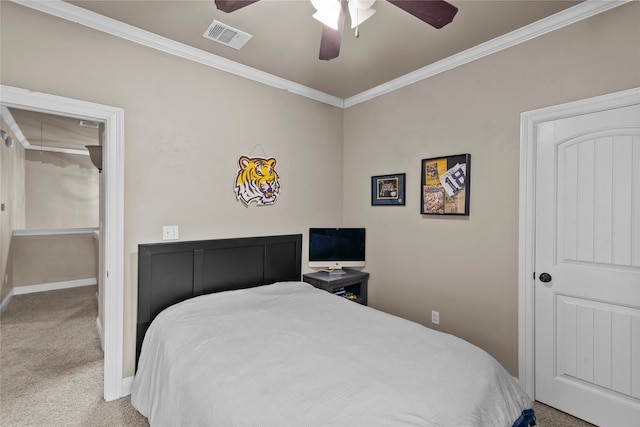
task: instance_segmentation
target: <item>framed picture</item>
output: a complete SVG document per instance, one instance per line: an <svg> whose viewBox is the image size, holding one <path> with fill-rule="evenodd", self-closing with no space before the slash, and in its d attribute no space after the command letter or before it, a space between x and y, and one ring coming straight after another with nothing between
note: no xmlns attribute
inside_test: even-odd
<svg viewBox="0 0 640 427"><path fill-rule="evenodd" d="M448 215L458 215L469 216L470 184L470 154L456 155L426 159L422 160L421 180L420 187L421 201L420 206L421 214Z"/></svg>
<svg viewBox="0 0 640 427"><path fill-rule="evenodd" d="M371 205L380 205L405 206L405 173L397 174L374 176L371 179Z"/></svg>

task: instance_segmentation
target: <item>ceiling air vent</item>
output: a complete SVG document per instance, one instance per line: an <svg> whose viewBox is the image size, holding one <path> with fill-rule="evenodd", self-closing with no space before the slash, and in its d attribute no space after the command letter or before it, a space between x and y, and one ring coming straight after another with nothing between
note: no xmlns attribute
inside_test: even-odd
<svg viewBox="0 0 640 427"><path fill-rule="evenodd" d="M93 122L92 121L80 120L79 125L79 126L84 127L92 128L94 129L98 129L99 127L99 123Z"/></svg>
<svg viewBox="0 0 640 427"><path fill-rule="evenodd" d="M240 49L252 36L246 33L231 27L218 21L214 20L207 29L203 35L203 37L236 49Z"/></svg>

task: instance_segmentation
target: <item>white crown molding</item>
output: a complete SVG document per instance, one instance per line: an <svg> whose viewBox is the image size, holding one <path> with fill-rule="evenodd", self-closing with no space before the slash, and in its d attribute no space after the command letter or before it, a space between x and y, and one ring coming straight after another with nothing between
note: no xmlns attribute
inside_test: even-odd
<svg viewBox="0 0 640 427"><path fill-rule="evenodd" d="M604 12L627 3L632 0L589 0L516 30L476 46L432 64L351 97L344 99L344 109L393 91L484 57L572 24Z"/></svg>
<svg viewBox="0 0 640 427"><path fill-rule="evenodd" d="M551 16L432 64L351 97L343 99L241 64L138 28L70 4L60 0L10 0L15 3L113 35L118 37L239 76L341 108L346 108L369 100L497 52L622 5L633 0L588 0Z"/></svg>
<svg viewBox="0 0 640 427"><path fill-rule="evenodd" d="M280 89L338 107L343 108L343 99L302 85L204 51L104 16L60 0L10 0L15 3L76 23L173 55L221 70Z"/></svg>

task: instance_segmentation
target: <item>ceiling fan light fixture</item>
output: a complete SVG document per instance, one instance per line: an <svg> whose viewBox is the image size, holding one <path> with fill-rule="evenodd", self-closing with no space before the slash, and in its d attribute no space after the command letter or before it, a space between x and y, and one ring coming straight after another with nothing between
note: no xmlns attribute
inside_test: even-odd
<svg viewBox="0 0 640 427"><path fill-rule="evenodd" d="M360 0L350 0L348 4L349 11L351 22L351 27L352 29L357 27L374 15L376 11L372 6L375 0L368 1Z"/></svg>
<svg viewBox="0 0 640 427"><path fill-rule="evenodd" d="M327 61L339 57L345 17L348 7L351 20L352 28L356 29L355 33L356 39L359 35L359 26L374 15L375 11L372 7L376 0L310 0L317 12L311 16L323 24L318 59ZM459 9L444 0L388 0L388 2L437 29L441 28L451 22ZM260 0L214 0L218 9L226 12L230 12L254 3Z"/></svg>
<svg viewBox="0 0 640 427"><path fill-rule="evenodd" d="M337 30L340 13L340 8L341 8L339 0L310 0L317 12L311 16L325 25Z"/></svg>

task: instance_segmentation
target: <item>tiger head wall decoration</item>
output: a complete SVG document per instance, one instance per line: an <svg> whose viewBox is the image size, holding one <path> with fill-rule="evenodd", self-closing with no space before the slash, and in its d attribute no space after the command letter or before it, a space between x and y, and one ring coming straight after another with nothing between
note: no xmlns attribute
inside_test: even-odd
<svg viewBox="0 0 640 427"><path fill-rule="evenodd" d="M275 158L268 158L241 156L238 161L239 169L236 176L235 189L236 197L248 206L253 202L259 205L271 205L275 203L280 191L280 183L278 174L275 169L276 162Z"/></svg>

